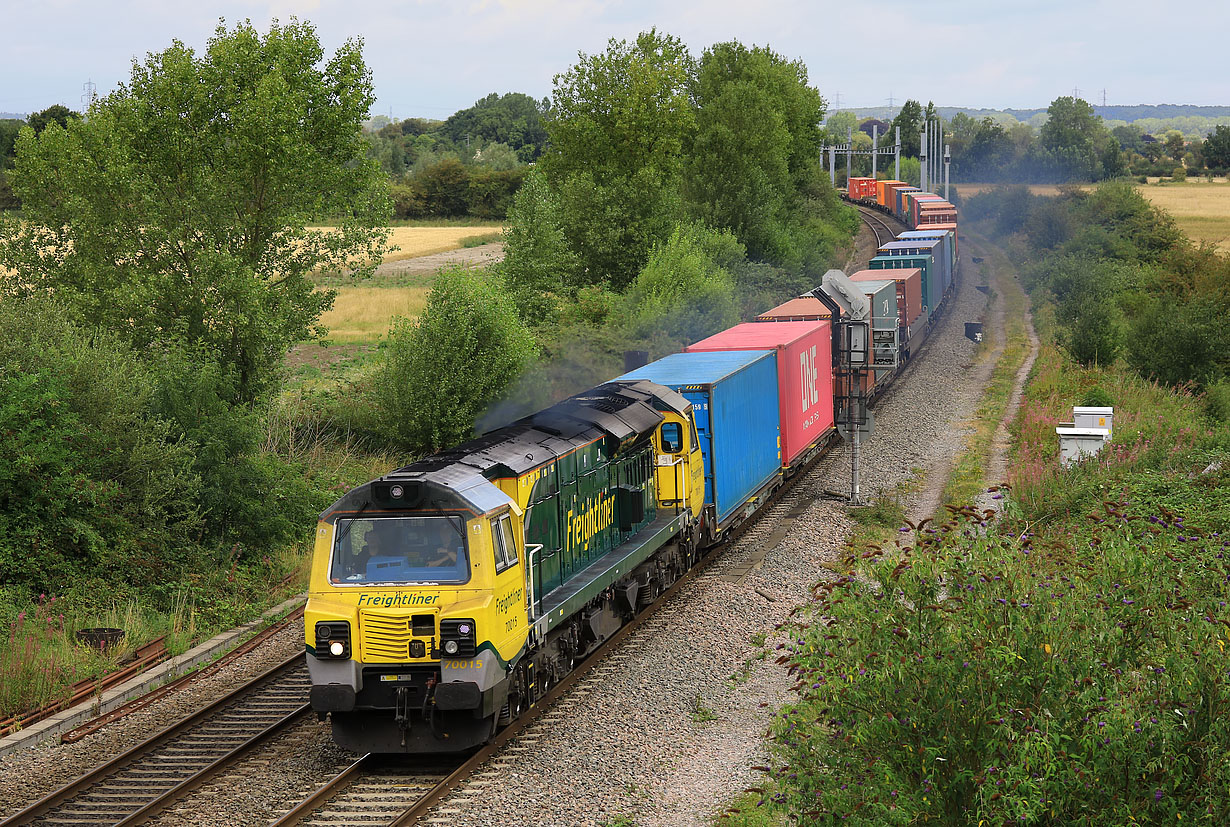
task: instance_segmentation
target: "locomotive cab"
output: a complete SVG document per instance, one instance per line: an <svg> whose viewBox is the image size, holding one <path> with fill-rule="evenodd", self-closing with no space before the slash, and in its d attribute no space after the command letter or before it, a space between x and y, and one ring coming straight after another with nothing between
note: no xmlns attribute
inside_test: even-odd
<svg viewBox="0 0 1230 827"><path fill-rule="evenodd" d="M510 667L524 649L527 633L524 551L519 529L520 508L484 478L473 476L457 485L393 475L354 490L322 517L318 530L305 627L313 709L332 718L335 741L356 751L403 752L464 750L484 742L491 735L497 715L508 699Z"/></svg>
<svg viewBox="0 0 1230 827"><path fill-rule="evenodd" d="M687 405L684 411L664 410L664 420L658 427L654 437L656 456L655 484L659 502L662 506L689 510L694 514L702 513L704 502L704 467L700 440L697 433L691 405Z"/></svg>

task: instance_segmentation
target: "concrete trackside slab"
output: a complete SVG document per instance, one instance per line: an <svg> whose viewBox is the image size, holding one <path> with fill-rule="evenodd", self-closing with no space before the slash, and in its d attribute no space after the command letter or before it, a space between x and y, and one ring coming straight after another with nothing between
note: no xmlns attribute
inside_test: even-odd
<svg viewBox="0 0 1230 827"><path fill-rule="evenodd" d="M258 619L218 635L182 654L135 676L124 683L105 692L101 696L81 703L0 739L0 756L24 747L32 747L77 727L89 720L112 710L205 663L214 659L239 645L275 618L293 609L306 599L306 595L297 595L268 610Z"/></svg>

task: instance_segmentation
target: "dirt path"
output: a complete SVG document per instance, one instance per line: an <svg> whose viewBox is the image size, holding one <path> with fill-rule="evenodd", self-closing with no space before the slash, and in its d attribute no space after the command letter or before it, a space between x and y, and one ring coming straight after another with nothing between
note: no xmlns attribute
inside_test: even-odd
<svg viewBox="0 0 1230 827"><path fill-rule="evenodd" d="M443 267L457 265L468 268L476 268L491 265L503 259L503 242L494 242L484 245L383 263L377 268L374 279L378 280L383 277L403 277L409 275L430 276ZM378 286L375 280L372 285Z"/></svg>
<svg viewBox="0 0 1230 827"><path fill-rule="evenodd" d="M963 426L950 428L940 436L933 462L927 467L923 485L906 502L907 517L914 522L933 517L942 505L944 489L957 456L964 450L970 423L967 419ZM984 309L981 318L985 328L1000 331L993 349L981 353L965 380L963 392L972 396L971 404L966 407L971 417L989 384L991 375L1005 348L1003 298L997 294L996 300ZM987 283L983 268L986 258L984 250L963 238L962 267L964 284L974 288ZM963 324L967 319L956 317L962 304L955 304L945 325ZM974 263L974 257L982 258L984 263Z"/></svg>

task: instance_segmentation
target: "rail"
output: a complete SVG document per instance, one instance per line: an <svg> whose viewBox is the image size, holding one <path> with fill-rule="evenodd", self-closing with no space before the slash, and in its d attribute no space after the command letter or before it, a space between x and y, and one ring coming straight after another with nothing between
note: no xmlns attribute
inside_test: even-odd
<svg viewBox="0 0 1230 827"><path fill-rule="evenodd" d="M33 824L66 824L99 823L129 825L144 822L286 727L310 713L310 705L303 702L309 686L305 657L302 651L179 722L99 766L1 822L0 827Z"/></svg>

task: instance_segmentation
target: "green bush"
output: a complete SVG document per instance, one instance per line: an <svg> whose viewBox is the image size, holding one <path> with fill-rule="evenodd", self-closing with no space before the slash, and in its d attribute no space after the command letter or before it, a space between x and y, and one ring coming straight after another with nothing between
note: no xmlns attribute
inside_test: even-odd
<svg viewBox="0 0 1230 827"><path fill-rule="evenodd" d="M745 260L744 248L729 231L713 231L696 224L680 225L665 243L654 246L647 263L630 286L626 296L626 326L632 335L641 338L664 337L674 342L689 343L733 325L738 317L732 268Z"/></svg>
<svg viewBox="0 0 1230 827"><path fill-rule="evenodd" d="M505 284L496 274L453 268L439 272L422 313L416 321L396 320L387 340L374 391L387 432L400 447L412 453L430 452L450 446L473 435L475 423L511 384L537 352L535 342L518 317Z"/></svg>
<svg viewBox="0 0 1230 827"><path fill-rule="evenodd" d="M1206 410L1211 418L1220 423L1230 424L1230 379L1223 378L1207 386L1205 393Z"/></svg>
<svg viewBox="0 0 1230 827"><path fill-rule="evenodd" d="M772 804L814 824L1013 823L1084 824L1173 823L1176 818L1216 820L1230 809L1230 657L1226 649L1228 572L1224 523L1189 525L1182 513L1109 502L1080 527L1070 526L1068 542L1045 542L988 524L984 514L966 508L945 526L917 531L915 550L882 556L877 548L847 558L850 574L816 586L817 597L784 657L798 678L799 701L776 721ZM1204 498L1225 497L1224 481Z"/></svg>
<svg viewBox="0 0 1230 827"><path fill-rule="evenodd" d="M133 350L104 334L80 330L71 323L63 309L50 301L0 301L0 566L5 582L22 584L34 590L61 591L75 577L87 571L122 582L151 583L171 576L195 554L203 522L199 500L200 482L193 468L192 450L153 409L154 379Z"/></svg>
<svg viewBox="0 0 1230 827"><path fill-rule="evenodd" d="M1088 389L1081 398L1080 406L1089 407L1113 407L1114 403L1113 399L1109 393L1099 386L1095 386Z"/></svg>

